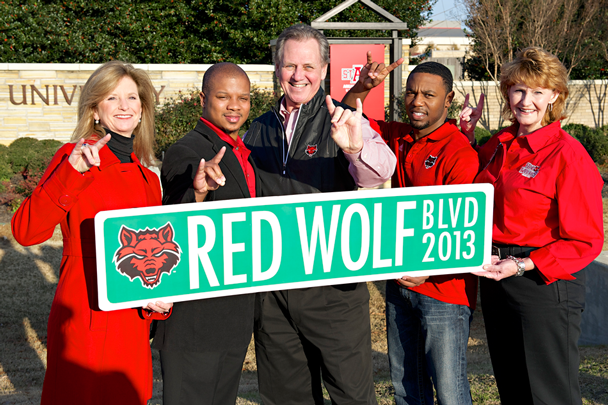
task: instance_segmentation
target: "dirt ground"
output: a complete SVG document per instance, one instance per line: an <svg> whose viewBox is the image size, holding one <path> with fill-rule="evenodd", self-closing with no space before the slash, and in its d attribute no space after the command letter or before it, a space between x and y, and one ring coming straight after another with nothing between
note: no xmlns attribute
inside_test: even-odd
<svg viewBox="0 0 608 405"><path fill-rule="evenodd" d="M30 247L22 247L12 239L9 221L0 216L0 306L0 361L0 404L28 405L39 404L46 363L46 324L58 277L58 270L62 252L62 239L58 227L50 240L41 245ZM499 400L488 352L482 317L479 308L475 312L469 341L468 358L468 372L474 404L498 404ZM393 391L389 376L388 367L384 298L384 282L367 283L370 293L370 316L372 327L372 343L376 389L379 405L393 404ZM584 404L608 404L608 347L588 347L582 348L581 381L585 397ZM262 404L258 392L255 357L251 344L244 364L237 404ZM149 405L162 405L162 383L158 353L153 350L154 368L154 392ZM326 404L331 403L326 395Z"/></svg>

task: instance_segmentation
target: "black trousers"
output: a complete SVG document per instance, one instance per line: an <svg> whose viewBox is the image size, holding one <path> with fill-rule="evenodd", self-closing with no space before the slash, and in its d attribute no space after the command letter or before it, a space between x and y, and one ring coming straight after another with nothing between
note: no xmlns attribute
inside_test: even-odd
<svg viewBox="0 0 608 405"><path fill-rule="evenodd" d="M546 285L537 271L533 270L520 277L512 277L499 281L482 278L480 283L482 308L492 363L502 404L507 405L573 405L582 403L578 375L579 359L578 341L581 331L580 326L585 297L585 283L584 270L574 274L576 280L562 280Z"/></svg>
<svg viewBox="0 0 608 405"><path fill-rule="evenodd" d="M347 405L363 405L376 404L371 351L371 334L369 314L369 294L365 283L271 292L263 300L255 330L256 356L260 394L265 405L298 405L323 404L321 380L323 380L332 400L332 404Z"/></svg>
<svg viewBox="0 0 608 405"><path fill-rule="evenodd" d="M247 347L240 347L232 351L216 352L198 352L163 350L160 351L163 381L163 405L224 405L235 404L240 380L243 362L247 351Z"/></svg>

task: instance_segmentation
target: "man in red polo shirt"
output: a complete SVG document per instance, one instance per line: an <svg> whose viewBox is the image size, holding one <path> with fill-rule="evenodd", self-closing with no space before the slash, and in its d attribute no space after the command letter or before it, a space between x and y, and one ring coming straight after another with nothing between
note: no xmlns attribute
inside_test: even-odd
<svg viewBox="0 0 608 405"><path fill-rule="evenodd" d="M477 296L477 277L469 273L422 277L407 277L387 282L386 295L387 336L391 376L395 390L395 404L433 404L433 384L439 403L443 405L468 405L472 403L467 375L466 354L470 323ZM427 62L416 67L409 75L404 96L406 110L410 123L371 121L372 127L379 132L398 158L397 167L392 179L392 187L406 187L472 183L479 168L477 154L466 137L461 133L454 120L447 120L448 109L454 96L452 89L453 78L449 69L439 63ZM401 64L401 59L386 68L373 62L368 52L368 63L362 70L359 81L342 100L345 104L354 105L357 98L364 99L370 90L382 82L388 73ZM473 131L482 109L483 98L477 110L467 109L461 113L463 128Z"/></svg>
<svg viewBox="0 0 608 405"><path fill-rule="evenodd" d="M249 151L239 136L239 130L248 118L250 107L250 82L245 72L233 63L218 63L205 72L200 95L202 114L194 129L169 148L165 155L161 172L161 179L164 191L163 204L174 204L213 201L255 197L259 194L259 182ZM180 404L235 404L243 362L253 331L254 309L254 293L234 296L175 303L170 318L159 323L154 340L153 347L160 350L163 379L163 400L165 405Z"/></svg>

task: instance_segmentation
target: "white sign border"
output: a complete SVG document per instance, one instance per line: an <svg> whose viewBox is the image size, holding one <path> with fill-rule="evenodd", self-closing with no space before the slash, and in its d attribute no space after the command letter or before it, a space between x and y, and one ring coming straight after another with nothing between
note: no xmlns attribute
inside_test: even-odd
<svg viewBox="0 0 608 405"><path fill-rule="evenodd" d="M230 208L253 207L263 205L277 205L338 200L360 200L381 197L468 193L481 192L486 195L484 245L483 263L490 263L492 239L494 188L491 184L476 184L450 185L365 190L341 192L304 194L215 201L125 209L99 212L95 217L97 278L98 288L98 303L100 309L106 311L130 308L144 307L152 301L177 302L278 290L283 290L394 279L403 276L404 272L390 272L379 274L328 279L251 287L245 287L232 290L186 294L150 299L112 303L107 299L106 276L105 243L103 236L103 227L106 220L111 218L133 216L157 215L160 207L164 213L174 213L188 211L202 211L220 208ZM481 266L453 269L443 269L441 274L454 274L481 271ZM429 275L429 270L407 272L407 275L416 276Z"/></svg>

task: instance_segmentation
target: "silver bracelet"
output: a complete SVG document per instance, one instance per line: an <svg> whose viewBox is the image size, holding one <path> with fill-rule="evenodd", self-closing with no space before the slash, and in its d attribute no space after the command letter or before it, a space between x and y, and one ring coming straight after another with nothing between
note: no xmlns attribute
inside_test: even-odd
<svg viewBox="0 0 608 405"><path fill-rule="evenodd" d="M523 260L524 259L517 258L511 255L507 256L507 259L513 260L516 264L517 268L517 273L513 276L519 277L524 275L525 269L525 264Z"/></svg>

